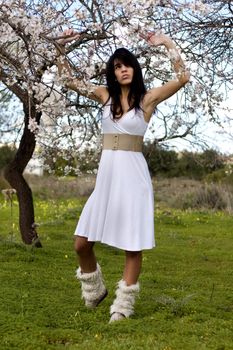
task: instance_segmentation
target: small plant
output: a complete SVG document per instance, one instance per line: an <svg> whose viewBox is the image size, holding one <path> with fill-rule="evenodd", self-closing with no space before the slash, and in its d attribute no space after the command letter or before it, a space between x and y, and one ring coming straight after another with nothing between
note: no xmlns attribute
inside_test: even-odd
<svg viewBox="0 0 233 350"><path fill-rule="evenodd" d="M172 297L168 296L162 296L158 298L157 297L157 302L163 306L168 308L174 315L180 317L184 316L187 312L187 305L191 299L196 295L194 293L180 299L176 299Z"/></svg>

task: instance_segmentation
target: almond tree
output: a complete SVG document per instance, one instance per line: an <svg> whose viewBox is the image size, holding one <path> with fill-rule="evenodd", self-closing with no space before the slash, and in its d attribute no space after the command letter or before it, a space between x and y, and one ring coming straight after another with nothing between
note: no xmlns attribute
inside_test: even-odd
<svg viewBox="0 0 233 350"><path fill-rule="evenodd" d="M57 42L63 30L71 26L82 35L68 47L65 54L76 77L80 78L80 88L89 89L91 84L105 84L104 73L106 60L116 47L125 46L136 54L142 66L147 86L162 83L171 77L170 61L164 49L151 47L139 38L139 32L161 30L170 35L184 53L192 74L191 83L167 103L170 112L159 112L157 116L160 121L160 130L153 125L151 131L154 136L155 143L175 138L195 136L199 123L211 120L217 123L222 123L217 111L224 97L223 92L230 88L232 81L229 77L232 72L230 61L232 54L232 8L231 1L213 1L143 0L139 2L134 0L81 0L77 1L67 0L50 1L42 0L0 0L0 80L3 87L7 89L19 99L23 112L23 129L16 157L5 169L5 176L11 186L17 190L20 214L20 228L23 241L27 244L41 245L36 231L34 215L32 192L23 176L23 172L33 154L36 142L49 148L56 147L59 154L65 152L65 157L69 153L79 149L83 141L90 141L94 136L99 134L98 107L93 101L89 101L81 96L62 89L66 75L60 77L56 74ZM173 60L173 53L169 51L169 56Z"/></svg>

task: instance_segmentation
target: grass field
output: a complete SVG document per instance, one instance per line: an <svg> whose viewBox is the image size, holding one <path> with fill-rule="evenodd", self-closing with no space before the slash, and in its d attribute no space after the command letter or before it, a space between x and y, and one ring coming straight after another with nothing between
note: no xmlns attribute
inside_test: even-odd
<svg viewBox="0 0 233 350"><path fill-rule="evenodd" d="M97 244L96 253L104 274L109 294L103 303L95 310L87 310L80 299L79 283L75 279L76 258L73 249L72 235L85 199L75 200L35 200L37 222L41 224L38 229L43 246L42 250L22 245L17 226L17 202L13 203L12 218L9 205L0 199L0 261L1 265L0 276L0 349L36 350L59 349L111 350L118 349L200 350L208 349L223 350L233 349L233 239L232 235L233 219L230 215L219 212L198 212L156 208L155 215L156 236L157 248L144 253L142 274L140 278L141 292L135 307L135 314L131 319L108 325L109 315L109 308L114 297L115 284L120 279L124 261L124 254L116 249Z"/></svg>

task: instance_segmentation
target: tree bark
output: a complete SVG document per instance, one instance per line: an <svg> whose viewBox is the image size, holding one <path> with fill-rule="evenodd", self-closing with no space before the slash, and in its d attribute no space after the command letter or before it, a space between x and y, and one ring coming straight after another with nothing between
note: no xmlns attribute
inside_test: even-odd
<svg viewBox="0 0 233 350"><path fill-rule="evenodd" d="M19 225L22 239L25 244L33 245L36 247L42 247L41 243L38 236L36 229L34 214L34 209L32 192L28 184L23 176L23 172L33 154L36 144L35 134L28 129L29 115L39 123L41 115L41 113L36 111L34 107L31 107L30 113L28 107L28 103L24 104L25 121L23 134L21 139L20 144L14 159L5 167L4 171L4 175L6 179L9 183L17 192L17 196L19 204Z"/></svg>

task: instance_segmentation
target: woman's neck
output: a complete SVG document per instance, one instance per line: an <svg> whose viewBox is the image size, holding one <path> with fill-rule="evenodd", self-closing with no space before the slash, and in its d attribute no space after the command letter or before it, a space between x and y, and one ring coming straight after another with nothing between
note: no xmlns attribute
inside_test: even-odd
<svg viewBox="0 0 233 350"><path fill-rule="evenodd" d="M129 93L130 89L129 86L121 86L121 99L123 100L127 100L128 98Z"/></svg>

